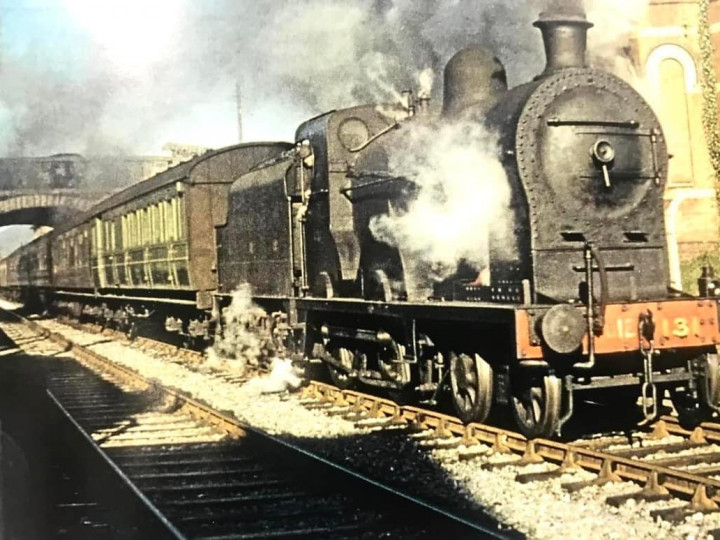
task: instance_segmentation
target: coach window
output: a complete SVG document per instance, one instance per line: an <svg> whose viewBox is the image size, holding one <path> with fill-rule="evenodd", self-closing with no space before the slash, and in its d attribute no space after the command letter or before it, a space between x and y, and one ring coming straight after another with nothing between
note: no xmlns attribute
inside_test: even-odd
<svg viewBox="0 0 720 540"><path fill-rule="evenodd" d="M104 246L103 241L103 235L102 224L101 220L96 218L94 221L93 234L95 244L95 248L94 255L102 254ZM72 239L69 239L70 243L72 244Z"/></svg>
<svg viewBox="0 0 720 540"><path fill-rule="evenodd" d="M155 242L156 230L154 205L150 205L146 210L147 214L147 218L149 226L149 235L148 244L154 244Z"/></svg>
<svg viewBox="0 0 720 540"><path fill-rule="evenodd" d="M138 246L137 215L133 212L129 214L129 223L131 239L131 246L134 248Z"/></svg>
<svg viewBox="0 0 720 540"><path fill-rule="evenodd" d="M139 247L144 245L146 233L145 232L145 225L143 217L143 209L138 209L136 212L136 222L137 238L137 242Z"/></svg>
<svg viewBox="0 0 720 540"><path fill-rule="evenodd" d="M114 236L114 245L113 247L116 252L122 250L123 242L123 234L121 222L119 217L113 221L113 227L115 235Z"/></svg>
<svg viewBox="0 0 720 540"><path fill-rule="evenodd" d="M133 213L134 237L134 243L135 247L140 247L142 236L141 238L140 221L140 211L138 210Z"/></svg>
<svg viewBox="0 0 720 540"><path fill-rule="evenodd" d="M171 200L171 208L172 232L174 242L179 240L179 229L178 224L179 220L178 215L179 211L178 206L179 199L176 197Z"/></svg>
<svg viewBox="0 0 720 540"><path fill-rule="evenodd" d="M163 229L162 210L162 206L160 202L154 205L155 212L156 232L156 243L161 244L163 241Z"/></svg>
<svg viewBox="0 0 720 540"><path fill-rule="evenodd" d="M164 233L163 228L164 222L162 208L163 210L162 202L158 202L155 206L156 217L157 229L157 243L164 243Z"/></svg>
<svg viewBox="0 0 720 540"><path fill-rule="evenodd" d="M185 217L185 200L178 197L177 208L177 232L178 240L182 241L185 237L185 225L184 221Z"/></svg>
<svg viewBox="0 0 720 540"><path fill-rule="evenodd" d="M161 204L162 213L163 233L163 242L166 243L169 241L169 237L170 229L168 222L169 212L169 206L168 201L164 200Z"/></svg>
<svg viewBox="0 0 720 540"><path fill-rule="evenodd" d="M173 239L176 241L180 240L179 225L179 198L176 197L172 199L172 209L173 231Z"/></svg>

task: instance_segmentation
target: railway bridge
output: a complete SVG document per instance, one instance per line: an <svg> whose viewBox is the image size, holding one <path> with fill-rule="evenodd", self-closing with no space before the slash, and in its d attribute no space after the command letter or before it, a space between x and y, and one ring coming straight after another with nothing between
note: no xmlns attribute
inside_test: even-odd
<svg viewBox="0 0 720 540"><path fill-rule="evenodd" d="M20 224L39 226L56 226L71 216L83 211L104 194L100 193L92 193L87 190L85 180L86 160L78 154L58 154L46 157L32 157L4 158L0 159L0 226Z"/></svg>
<svg viewBox="0 0 720 540"><path fill-rule="evenodd" d="M62 189L4 190L0 189L0 227L17 224L55 227L72 216L87 209L95 202L106 195L106 193L88 192L75 189Z"/></svg>
<svg viewBox="0 0 720 540"><path fill-rule="evenodd" d="M207 148L176 144L170 144L163 148L171 154L164 156L95 156L86 158L78 154L57 154L45 157L32 157L0 158L0 227L11 225L56 226L72 216L87 209L94 203L120 188L142 180L203 152Z"/></svg>

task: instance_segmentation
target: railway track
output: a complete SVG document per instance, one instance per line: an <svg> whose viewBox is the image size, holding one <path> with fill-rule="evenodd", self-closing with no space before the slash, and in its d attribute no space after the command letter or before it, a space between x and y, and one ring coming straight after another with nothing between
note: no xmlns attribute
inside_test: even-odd
<svg viewBox="0 0 720 540"><path fill-rule="evenodd" d="M375 538L385 536L420 538L449 535L460 538L483 536L505 537L494 524L472 522L384 486L313 455L293 445L253 429L173 389L160 386L33 322L2 320L0 327L17 345L15 352L58 357L48 376L48 394L66 420L85 442L86 452L103 462L134 500L131 505L113 509L121 514L125 508L142 509L144 524L170 538L343 537Z"/></svg>
<svg viewBox="0 0 720 540"><path fill-rule="evenodd" d="M562 486L569 492L613 482L630 481L639 485L639 489L606 499L608 504L618 506L630 500L649 502L675 500L677 504L652 511L652 516L676 522L692 514L720 511L720 424L706 423L691 431L682 428L675 417L663 416L646 432L636 432L629 442L628 437L619 435L565 442L543 439L528 440L519 433L483 424L462 424L457 418L433 411L407 406L400 406L391 401L356 391L339 389L313 380L302 392L306 404L331 414L387 426L405 425L421 438L432 441L431 446L455 450L447 459L479 460L479 466L486 468L519 467L547 463L545 471L516 474L516 481L523 483L540 481L570 475L580 471L588 471L595 474L594 478L586 480L569 480ZM487 459L499 455L508 456L498 461Z"/></svg>
<svg viewBox="0 0 720 540"><path fill-rule="evenodd" d="M482 468L518 467L516 481L520 483L541 482L560 477L566 490L572 492L613 482L630 481L638 486L621 494L608 496L607 505L620 506L632 500L659 504L652 512L653 517L677 523L692 514L716 512L720 503L720 445L720 424L706 423L693 431L683 430L675 417L665 416L647 430L634 432L631 436L617 435L563 442L540 439L528 441L520 434L492 426L478 424L464 425L456 418L435 411L400 405L386 399L352 390L344 390L316 381L310 381L302 391L301 401L306 407L351 420L361 427L403 429L428 448L444 450L443 459L474 462ZM544 470L525 472L523 468L536 465Z"/></svg>

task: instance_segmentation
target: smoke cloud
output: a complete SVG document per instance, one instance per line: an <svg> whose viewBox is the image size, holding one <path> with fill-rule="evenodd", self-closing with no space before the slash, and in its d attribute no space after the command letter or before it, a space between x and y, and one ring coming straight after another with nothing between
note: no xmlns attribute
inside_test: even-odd
<svg viewBox="0 0 720 540"><path fill-rule="evenodd" d="M236 82L240 82L247 139L290 139L298 122L326 110L368 102L396 100L398 88L417 87L419 72L424 83L440 73L446 61L459 49L473 43L491 47L506 65L510 84L524 82L539 72L543 62L541 40L530 24L548 3L535 0L448 1L386 0L355 2L348 0L248 1L226 0L159 0L150 4L133 0L97 3L84 0L62 0L57 9L41 13L47 26L65 25L64 34L70 35L67 49L37 37L19 51L3 47L0 59L0 116L5 127L0 130L0 153L14 155L45 155L58 152L78 152L88 155L156 152L169 139L215 147L234 142L237 132L235 102ZM588 15L596 24L590 43L601 45L621 39L647 1L587 0ZM40 27L22 30L31 36L44 30ZM4 28L14 20L1 12ZM437 98L440 90L436 85L431 92Z"/></svg>

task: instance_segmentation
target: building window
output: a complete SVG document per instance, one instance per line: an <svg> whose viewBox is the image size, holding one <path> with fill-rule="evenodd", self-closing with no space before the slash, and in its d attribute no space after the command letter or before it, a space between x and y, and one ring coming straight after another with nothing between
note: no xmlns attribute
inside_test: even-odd
<svg viewBox="0 0 720 540"><path fill-rule="evenodd" d="M700 111L695 104L694 110L691 94L698 92L697 69L690 53L679 45L665 44L654 49L647 59L646 70L649 81L656 93L653 101L666 138L669 153L673 156L669 164L668 181L669 186L693 186L696 173L692 146L703 145Z"/></svg>

